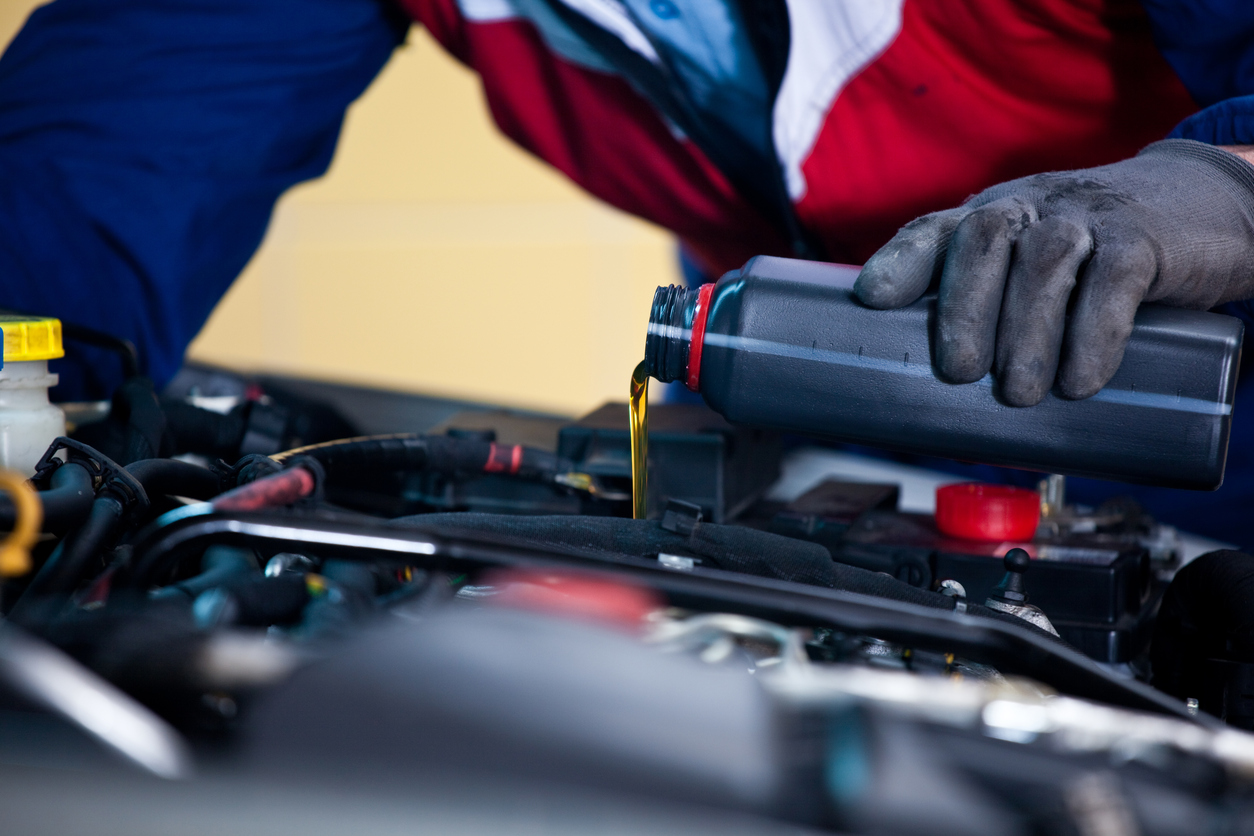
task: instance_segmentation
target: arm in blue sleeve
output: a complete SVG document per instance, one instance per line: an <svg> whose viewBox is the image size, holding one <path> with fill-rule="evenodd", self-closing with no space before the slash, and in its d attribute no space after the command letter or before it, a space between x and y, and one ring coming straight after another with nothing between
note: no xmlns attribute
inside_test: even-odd
<svg viewBox="0 0 1254 836"><path fill-rule="evenodd" d="M1254 3L1249 0L1141 0L1151 20L1156 43L1192 96L1203 109L1177 126L1171 135L1216 144L1254 144Z"/></svg>
<svg viewBox="0 0 1254 836"><path fill-rule="evenodd" d="M386 0L59 0L36 10L0 60L0 307L54 316L132 340L138 347L145 371L161 386L180 366L185 348L260 243L277 197L293 184L322 174L330 163L346 107L365 89L403 38L407 23ZM112 367L85 367L68 359L60 364L62 398L105 397L118 379Z"/></svg>
<svg viewBox="0 0 1254 836"><path fill-rule="evenodd" d="M1170 135L1218 145L1254 144L1254 0L1141 0L1149 14L1159 48L1194 98L1204 108L1178 125ZM1254 301L1247 300L1225 304L1221 310L1244 319L1248 327L1254 324Z"/></svg>

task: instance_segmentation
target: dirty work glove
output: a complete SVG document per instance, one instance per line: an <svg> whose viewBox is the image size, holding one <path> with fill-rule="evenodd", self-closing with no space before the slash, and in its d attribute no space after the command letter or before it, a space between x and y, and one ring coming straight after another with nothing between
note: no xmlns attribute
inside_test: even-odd
<svg viewBox="0 0 1254 836"><path fill-rule="evenodd" d="M895 308L914 302L939 279L934 362L941 377L956 383L974 382L993 369L1006 403L1026 407L1040 402L1057 379L1062 396L1081 399L1099 392L1119 367L1138 306L1145 301L1196 309L1254 296L1254 166L1235 155L1203 143L1177 139L1153 143L1134 158L1098 168L1030 176L991 187L958 208L927 215L908 224L867 262L855 285L855 294L871 308Z"/></svg>

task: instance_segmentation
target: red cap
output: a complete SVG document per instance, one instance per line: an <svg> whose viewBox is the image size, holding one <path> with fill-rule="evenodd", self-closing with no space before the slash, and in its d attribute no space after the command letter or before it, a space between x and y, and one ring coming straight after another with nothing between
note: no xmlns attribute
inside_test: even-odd
<svg viewBox="0 0 1254 836"><path fill-rule="evenodd" d="M694 392L700 392L699 386L701 362L706 326L710 310L710 303L716 283L705 283L699 289L691 331L686 383L687 388Z"/></svg>
<svg viewBox="0 0 1254 836"><path fill-rule="evenodd" d="M969 539L997 541L1029 539L1034 536L1040 517L1040 496L1034 491L999 485L979 483L961 483L939 487L936 491L936 523L941 532L951 536Z"/></svg>

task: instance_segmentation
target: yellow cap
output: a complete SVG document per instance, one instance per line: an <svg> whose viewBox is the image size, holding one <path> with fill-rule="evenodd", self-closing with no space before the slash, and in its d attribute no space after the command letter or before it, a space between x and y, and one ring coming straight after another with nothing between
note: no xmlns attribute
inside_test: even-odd
<svg viewBox="0 0 1254 836"><path fill-rule="evenodd" d="M0 314L0 328L3 332L3 362L39 361L64 357L61 322L57 319L6 314Z"/></svg>

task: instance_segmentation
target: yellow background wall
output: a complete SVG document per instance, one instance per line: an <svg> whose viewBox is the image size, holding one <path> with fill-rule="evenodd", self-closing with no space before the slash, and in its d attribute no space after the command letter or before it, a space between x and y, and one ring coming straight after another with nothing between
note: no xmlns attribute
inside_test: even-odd
<svg viewBox="0 0 1254 836"><path fill-rule="evenodd" d="M591 199L549 168L510 144L492 126L475 76L450 58L418 27L371 88L350 110L335 161L324 179L292 189L279 203L264 244L191 347L190 358L247 370L264 370L569 413L582 412L610 398L625 400L629 373L641 356L649 303L655 286L678 281L670 235ZM0 34L6 42L35 4L27 0L0 0Z"/></svg>

